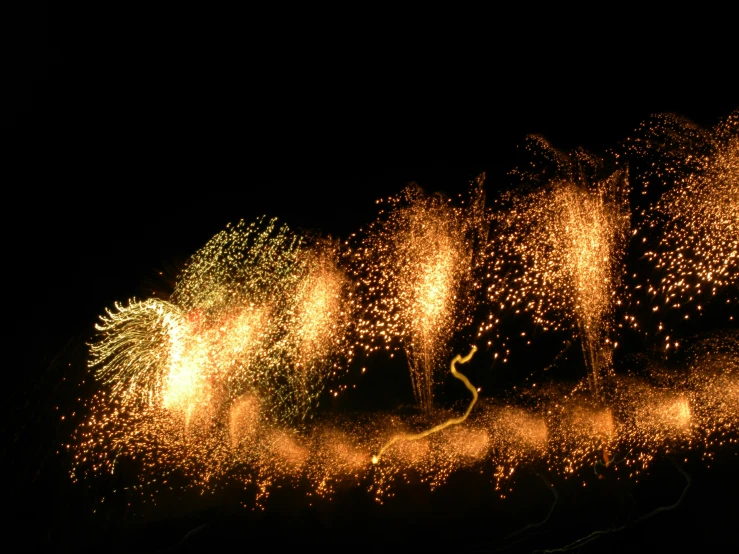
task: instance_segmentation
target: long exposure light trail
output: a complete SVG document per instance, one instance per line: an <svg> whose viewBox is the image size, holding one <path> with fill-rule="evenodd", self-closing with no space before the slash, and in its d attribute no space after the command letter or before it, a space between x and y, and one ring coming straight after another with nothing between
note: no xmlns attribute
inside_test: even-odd
<svg viewBox="0 0 739 554"><path fill-rule="evenodd" d="M458 355L452 359L450 367L451 374L456 378L462 381L472 394L473 398L463 415L457 418L450 419L429 429L419 433L409 435L405 434L401 435L396 435L383 445L377 454L372 456L372 463L377 464L385 451L398 441L409 441L421 439L446 428L453 425L457 425L463 423L467 418L478 399L478 393L467 378L456 370L456 363L467 363L472 357L477 349L474 345L469 353L465 356Z"/></svg>
<svg viewBox="0 0 739 554"><path fill-rule="evenodd" d="M277 486L310 486L309 498L330 497L343 487L362 487L381 502L405 484L419 481L434 490L465 467L492 477L498 495L510 495L517 470L535 463L567 479L592 477L594 468L637 481L662 457L682 452L708 464L719 452L739 447L739 335L735 329L738 275L739 111L709 130L671 117L657 118L636 131L617 156L558 151L539 136L529 139L530 166L517 170L524 185L501 193L486 206L482 175L458 201L411 186L396 197L381 201L376 221L341 242L298 233L268 217L228 225L191 256L168 298L119 300L98 319L88 361L96 389L76 410L76 428L68 443L73 481L124 472L137 475L136 490L154 490L177 477L184 486L207 491L233 482L254 491L250 504L262 506ZM369 414L335 410L362 381L350 382L383 353L385 362L398 355L401 376L415 399L415 407ZM478 348L452 358L449 372L473 394L465 411L443 408L448 393L440 372L459 344L470 339L487 342L475 361L489 370L471 374L479 389L455 367L469 362ZM578 365L560 352L536 374L515 356L537 351L542 331L579 345ZM697 334L662 315L668 306L681 316L698 316L724 325ZM489 392L486 382L497 383L502 358L515 385L504 395ZM652 192L635 201L633 183ZM509 340L512 327L524 340ZM617 345L630 340L628 355Z"/></svg>

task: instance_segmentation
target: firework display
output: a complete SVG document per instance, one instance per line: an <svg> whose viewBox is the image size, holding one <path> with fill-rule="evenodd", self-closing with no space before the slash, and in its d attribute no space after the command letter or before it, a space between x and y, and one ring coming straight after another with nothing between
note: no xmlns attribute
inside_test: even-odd
<svg viewBox="0 0 739 554"><path fill-rule="evenodd" d="M645 284L646 291L654 297L657 310L684 307L698 317L707 299L736 284L739 266L739 192L736 185L739 180L739 114L734 113L713 129L703 129L686 120L672 116L664 116L645 123L628 143L628 148L635 160L645 166L640 181L645 195L658 187L667 189L651 207L642 214L643 241L647 247L644 253L654 267L654 273Z"/></svg>
<svg viewBox="0 0 739 554"><path fill-rule="evenodd" d="M600 157L580 150L562 153L537 136L528 141L529 164L516 169L522 185L486 203L484 177L479 177L459 199L427 194L416 184L381 202L376 221L341 242L300 234L269 218L229 225L191 257L168 298L135 299L117 303L100 317L88 359L98 389L85 403L67 450L73 455L71 474L74 481L116 472L121 464L135 464L141 490L153 495L175 476L184 486L210 490L235 481L258 492L244 504L263 505L276 487L309 483L309 497L330 497L343 487L362 487L381 503L406 483L422 483L436 490L456 472L473 467L488 473L499 495L511 495L511 478L519 468L536 464L567 478L591 469L635 480L663 454L691 452L708 461L719 449L736 449L739 442L739 334L731 329L684 337L675 325L668 337L660 311L675 306L681 316L712 311L734 322L739 244L739 115L736 111L711 130L669 116L646 123L616 151ZM525 348L536 348L536 336L548 334L578 345L585 370L576 380L538 379L530 368L520 367L520 384L506 397L486 396L472 377L501 358L514 367L517 344L504 336L514 318ZM325 405L349 389L345 377L359 362L382 353L402 359L416 404L412 412L334 413ZM619 345L635 328L663 357L666 345L687 344L670 363L645 351L621 357ZM453 406L439 402L438 392L452 383L465 393ZM639 271L632 270L630 256L638 256ZM470 375L455 365L469 363Z"/></svg>
<svg viewBox="0 0 739 554"><path fill-rule="evenodd" d="M628 181L625 170L620 169L607 173L598 159L579 151L569 155L555 150L541 138L535 137L528 144L537 173L522 172L527 181L544 180L542 184L528 194L509 195L500 202L509 207L499 213L498 229L501 239L490 245L491 262L487 301L492 306L499 306L498 314L512 307L532 314L534 325L546 330L573 326L579 336L593 392L600 395L603 382L612 372L614 312L620 287L621 261L629 228Z"/></svg>

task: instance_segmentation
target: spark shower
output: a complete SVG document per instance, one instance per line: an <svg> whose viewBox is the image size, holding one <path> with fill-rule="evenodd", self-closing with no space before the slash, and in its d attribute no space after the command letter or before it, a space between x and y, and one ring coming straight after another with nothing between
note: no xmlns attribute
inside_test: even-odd
<svg viewBox="0 0 739 554"><path fill-rule="evenodd" d="M342 239L300 234L270 217L230 224L193 255L167 298L131 298L104 309L88 352L97 390L77 408L77 427L67 445L74 482L114 473L121 462L136 465L136 490L153 499L171 481L206 491L235 481L254 493L244 505L265 506L273 487L309 482L309 496L331 497L341 487L361 487L380 502L412 480L438 489L458 470L481 467L502 497L516 492L509 484L515 471L535 462L566 478L612 470L624 479L636 479L659 458L674 452L694 453L708 461L718 450L736 450L739 438L739 334L734 330L739 269L739 112L735 111L713 128L704 129L676 116L654 116L614 149L598 155L581 150L561 152L541 137L528 138L526 163L510 174L519 183L504 193L480 175L458 199L410 185L392 198L378 199L378 215L371 224ZM360 376L388 359L403 361L404 379L415 400L415 411L366 413L332 412L327 402L363 385ZM501 395L488 395L478 382L504 367L520 377L517 387ZM526 354L552 338L561 346L541 368L521 363ZM714 324L709 333L690 335L690 322L701 318ZM449 391L457 377L466 385L455 399ZM577 349L582 366L562 354ZM568 378L556 378L561 366L568 366Z"/></svg>

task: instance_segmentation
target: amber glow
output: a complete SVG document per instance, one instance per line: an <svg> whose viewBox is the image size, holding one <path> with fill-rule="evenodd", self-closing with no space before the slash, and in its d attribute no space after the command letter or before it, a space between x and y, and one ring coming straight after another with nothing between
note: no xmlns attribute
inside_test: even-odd
<svg viewBox="0 0 739 554"><path fill-rule="evenodd" d="M348 487L359 487L382 503L406 484L440 487L457 471L471 468L490 477L497 495L511 495L520 469L531 467L586 484L608 472L617 479L639 479L659 458L681 454L709 462L716 452L739 448L739 335L735 332L737 294L738 113L709 130L672 118L657 119L637 130L615 157L557 150L541 137L530 137L527 148L534 162L516 169L523 185L503 192L486 204L482 175L454 200L411 185L394 198L379 200L376 220L341 242L299 234L266 218L227 226L191 257L168 297L118 301L99 318L88 356L97 392L85 399L69 447L73 480L120 472L124 459L151 498L172 473L203 493L233 482L255 492L248 505L263 507L275 488L307 487L309 499L330 498ZM386 363L399 371L408 401L396 410L352 412L349 405L374 370ZM544 337L562 350L542 362ZM475 385L457 370L477 355L468 372ZM457 345L474 343L466 356L454 355ZM703 333L689 326L706 313ZM532 354L536 367L518 362L522 354ZM372 395L391 393L376 383ZM504 395L500 383L512 383Z"/></svg>

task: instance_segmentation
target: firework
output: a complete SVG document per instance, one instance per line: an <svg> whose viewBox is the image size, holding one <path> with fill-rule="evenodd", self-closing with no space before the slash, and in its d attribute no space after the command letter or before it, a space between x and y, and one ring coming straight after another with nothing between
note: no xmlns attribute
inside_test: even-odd
<svg viewBox="0 0 739 554"><path fill-rule="evenodd" d="M635 138L628 142L629 152L636 160L648 166L641 178L645 195L658 186L668 189L649 209L644 218L643 242L651 248L644 255L654 265L645 291L651 295L655 311L663 308L687 306L699 316L706 303L721 290L736 284L739 260L739 112L735 112L712 129L704 129L686 120L672 116L662 116L643 125ZM658 296L662 303L654 302Z"/></svg>
<svg viewBox="0 0 739 554"><path fill-rule="evenodd" d="M167 374L170 350L174 358L180 358L184 331L186 324L184 315L176 305L156 299L139 302L134 299L126 306L115 304L115 311L109 310L96 327L97 331L104 337L102 341L90 345L91 366L99 366L97 376L100 381L110 385L112 394L129 403L152 403L159 400Z"/></svg>
<svg viewBox="0 0 739 554"><path fill-rule="evenodd" d="M90 345L91 363L99 380L109 387L109 398L117 408L112 412L100 403L98 419L119 430L116 440L136 442L135 436L145 428L148 435L157 435L157 442L192 440L212 425L227 428L233 451L252 439L262 421L303 421L329 377L340 371L339 360L346 351L344 338L347 321L341 306L347 283L335 262L335 250L325 241L303 239L292 234L286 227L262 220L247 226L243 221L219 233L194 255L179 279L169 301L153 299L142 301L132 300L125 306L118 304L97 324L98 340ZM199 436L199 458L215 460L222 437ZM128 430L118 422L124 417L138 422ZM183 424L185 433L171 431Z"/></svg>
<svg viewBox="0 0 739 554"><path fill-rule="evenodd" d="M284 379L286 386L281 387L282 395L281 403L294 421L304 421L329 377L335 378L352 361L353 351L348 341L347 329L351 325L346 305L351 284L338 265L338 252L336 246L326 241L319 241L300 252L300 276L294 289L284 291L288 298L286 324L279 344L282 352L281 364L273 367L274 374Z"/></svg>
<svg viewBox="0 0 739 554"><path fill-rule="evenodd" d="M496 223L498 239L490 244L487 298L490 305L499 307L501 315L510 309L531 312L535 325L546 331L562 329L571 324L578 331L593 393L602 394L603 379L611 373L612 337L615 294L620 285L621 264L629 223L626 173L621 169L608 174L599 159L579 151L569 155L556 151L541 138L533 138L529 145L530 151L545 158L546 163L531 163L535 167L547 167L539 175L524 175L527 180L544 179L543 186L528 194L507 195L501 202L508 207L498 215ZM480 326L480 334L490 330L494 325L488 323Z"/></svg>
<svg viewBox="0 0 739 554"><path fill-rule="evenodd" d="M491 440L494 453L493 459L495 490L505 497L504 484L511 479L516 469L524 465L545 458L548 448L548 430L546 420L540 416L517 406L497 406L489 404L483 407L483 413L480 419L480 424L487 430Z"/></svg>
<svg viewBox="0 0 739 554"><path fill-rule="evenodd" d="M254 489L254 505L263 505L275 487L308 487L308 498L330 498L344 487L361 487L381 502L402 485L424 483L434 490L464 467L491 476L501 497L510 493L519 468L536 465L566 478L612 474L637 479L660 455L694 452L707 461L721 448L736 446L739 427L738 349L736 332L712 333L703 339L680 338L685 357L669 364L642 354L613 363L617 307L631 296L623 281L627 238L633 236L629 203L631 173L582 151L560 153L540 138L529 140L533 170L519 172L531 190L519 189L502 197L492 218L485 209L481 177L472 187L469 197L457 204L412 186L388 201L375 223L342 243L297 234L269 219L227 226L190 259L168 299L135 299L114 305L98 322L96 339L90 345L90 365L100 389L89 399L72 443L74 480L87 474L136 472L136 490L157 491L177 481L207 491L231 482ZM651 230L646 258L658 275L646 277L648 294L696 304L707 289L713 294L736 285L737 117L736 113L715 129L703 130L669 117L650 127L650 141L633 141L630 152L645 157L656 143L663 160L638 178L644 183L667 182L670 190L637 218ZM473 395L465 411L433 405L439 370L451 356L451 343L471 331L503 333L509 312L530 313L534 328L579 336L588 375L574 383L543 380L502 398L484 398L454 364L468 362L475 351L452 359L451 372ZM314 410L327 383L344 375L359 349L367 355L404 351L420 413L337 414ZM339 381L332 397L348 387ZM488 240L488 224L494 224L495 236Z"/></svg>
<svg viewBox="0 0 739 554"><path fill-rule="evenodd" d="M349 260L359 286L355 301L357 306L359 343L368 353L379 349L394 350L402 345L407 356L414 394L419 406L426 411L432 407L435 381L438 370L448 353L448 343L453 334L469 324L475 286L475 248L486 231L481 177L474 187L467 207L457 207L440 195L426 196L418 186L407 187L400 196L389 199L387 210L368 230L361 244L349 252Z"/></svg>

